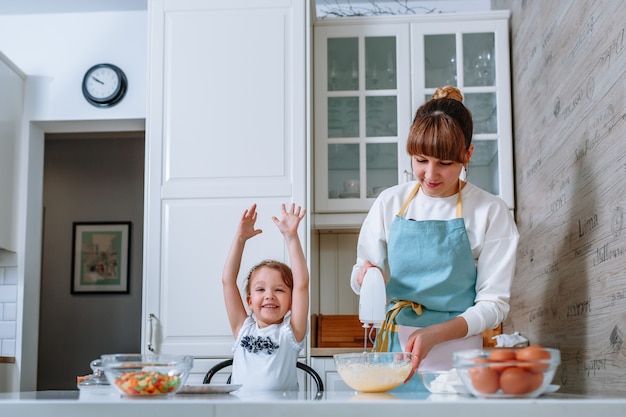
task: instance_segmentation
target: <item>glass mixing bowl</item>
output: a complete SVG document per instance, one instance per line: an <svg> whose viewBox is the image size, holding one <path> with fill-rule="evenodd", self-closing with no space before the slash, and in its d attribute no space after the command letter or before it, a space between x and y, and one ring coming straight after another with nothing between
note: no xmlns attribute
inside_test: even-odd
<svg viewBox="0 0 626 417"><path fill-rule="evenodd" d="M101 365L109 382L124 396L165 396L175 394L184 384L193 365L193 356L187 356L148 354L111 354L101 356Z"/></svg>
<svg viewBox="0 0 626 417"><path fill-rule="evenodd" d="M411 372L411 364L412 354L399 352L366 352L358 353L338 354L334 355L334 359L337 371L341 378L348 386L357 391L368 393L385 392L393 389L401 385Z"/></svg>

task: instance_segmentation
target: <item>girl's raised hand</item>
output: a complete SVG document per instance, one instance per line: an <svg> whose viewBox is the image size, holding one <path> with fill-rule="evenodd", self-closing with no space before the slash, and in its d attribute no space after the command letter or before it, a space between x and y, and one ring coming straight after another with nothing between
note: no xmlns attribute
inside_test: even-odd
<svg viewBox="0 0 626 417"><path fill-rule="evenodd" d="M297 234L298 226L300 222L304 217L306 213L306 210L292 203L288 213L284 204L281 205L282 216L281 220L274 216L272 218L273 221L277 226L279 230L283 235L288 236L293 236Z"/></svg>
<svg viewBox="0 0 626 417"><path fill-rule="evenodd" d="M255 229L254 226L257 218L256 205L257 204L253 204L250 208L245 210L240 221L237 231L237 236L240 240L245 241L263 232L261 229Z"/></svg>

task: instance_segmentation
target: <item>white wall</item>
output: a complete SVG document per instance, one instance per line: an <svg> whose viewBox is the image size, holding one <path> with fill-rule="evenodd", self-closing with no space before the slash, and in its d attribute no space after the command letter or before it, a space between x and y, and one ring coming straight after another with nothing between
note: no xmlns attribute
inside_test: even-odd
<svg viewBox="0 0 626 417"><path fill-rule="evenodd" d="M17 276L16 259L15 254L0 250L0 356L6 356L11 357L15 356L15 346L16 324L17 308L16 304L17 300Z"/></svg>
<svg viewBox="0 0 626 417"><path fill-rule="evenodd" d="M147 33L147 11L130 12L62 13L23 15L0 15L0 50L28 75L33 96L29 98L29 120L46 121L120 119L146 119ZM116 106L108 109L97 108L89 104L82 96L81 84L84 74L90 66L103 62L109 62L117 65L125 71L129 85L126 98Z"/></svg>
<svg viewBox="0 0 626 417"><path fill-rule="evenodd" d="M18 195L17 304L17 322L15 348L16 366L20 373L16 385L22 391L34 390L36 386L40 287L44 134L59 132L141 130L145 129L147 56L147 11L123 12L61 13L22 15L0 15L0 50L16 64L27 76L25 87L25 113L18 153ZM85 72L93 65L102 62L110 62L122 68L127 75L129 86L126 98L116 106L106 109L92 107L82 96L81 83Z"/></svg>
<svg viewBox="0 0 626 417"><path fill-rule="evenodd" d="M0 250L0 356L15 357L16 320L17 316L17 275L16 258L15 253ZM15 363L0 363L0 392L10 392L15 390L17 386L17 368Z"/></svg>
<svg viewBox="0 0 626 417"><path fill-rule="evenodd" d="M17 229L13 219L17 212L16 199L18 189L15 176L17 151L21 132L25 78L25 74L18 70L12 62L0 51L0 179L0 199L2 203L0 207L0 249L15 251L17 242Z"/></svg>

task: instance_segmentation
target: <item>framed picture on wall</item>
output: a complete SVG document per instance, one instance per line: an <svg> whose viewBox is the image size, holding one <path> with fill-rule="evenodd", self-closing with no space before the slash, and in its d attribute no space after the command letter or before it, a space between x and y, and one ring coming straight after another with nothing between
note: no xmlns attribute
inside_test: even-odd
<svg viewBox="0 0 626 417"><path fill-rule="evenodd" d="M72 274L71 291L74 294L81 293L129 293L129 267L131 222L95 222L89 223L73 222Z"/></svg>

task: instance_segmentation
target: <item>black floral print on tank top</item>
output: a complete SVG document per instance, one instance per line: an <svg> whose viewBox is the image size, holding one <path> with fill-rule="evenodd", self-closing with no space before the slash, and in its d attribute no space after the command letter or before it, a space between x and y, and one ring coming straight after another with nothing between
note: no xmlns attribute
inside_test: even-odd
<svg viewBox="0 0 626 417"><path fill-rule="evenodd" d="M260 353L265 352L270 355L274 353L279 347L279 345L273 342L269 337L265 337L257 336L256 338L253 336L244 336L241 341L241 346L248 351L254 353Z"/></svg>

